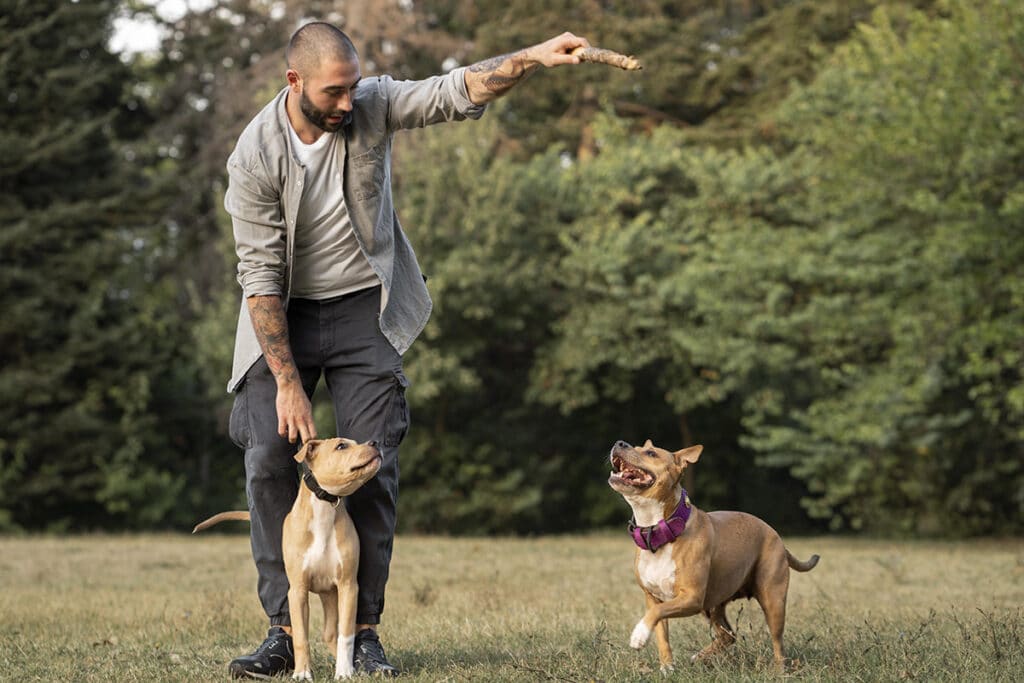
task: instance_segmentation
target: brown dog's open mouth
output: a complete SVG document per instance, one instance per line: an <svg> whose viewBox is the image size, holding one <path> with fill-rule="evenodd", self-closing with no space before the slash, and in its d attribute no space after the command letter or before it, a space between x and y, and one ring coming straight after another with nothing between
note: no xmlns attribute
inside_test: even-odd
<svg viewBox="0 0 1024 683"><path fill-rule="evenodd" d="M377 461L382 459L382 455L378 454L372 457L362 464L352 467L350 471L357 471L365 468L371 465Z"/></svg>
<svg viewBox="0 0 1024 683"><path fill-rule="evenodd" d="M626 461L620 457L616 456L612 456L611 460L612 468L611 480L636 488L647 488L653 485L655 478L651 473Z"/></svg>

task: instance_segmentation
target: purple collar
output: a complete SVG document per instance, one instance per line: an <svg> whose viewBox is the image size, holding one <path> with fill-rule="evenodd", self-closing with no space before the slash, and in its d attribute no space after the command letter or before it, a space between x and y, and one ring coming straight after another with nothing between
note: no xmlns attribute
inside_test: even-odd
<svg viewBox="0 0 1024 683"><path fill-rule="evenodd" d="M682 489L680 501L676 509L667 520L662 519L656 525L644 527L637 527L633 519L630 521L628 529L636 544L639 548L655 552L661 547L674 541L684 531L691 512L691 505L686 490Z"/></svg>

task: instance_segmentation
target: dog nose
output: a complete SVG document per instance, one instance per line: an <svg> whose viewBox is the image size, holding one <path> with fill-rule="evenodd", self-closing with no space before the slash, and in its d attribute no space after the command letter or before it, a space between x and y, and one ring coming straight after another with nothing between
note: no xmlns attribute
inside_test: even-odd
<svg viewBox="0 0 1024 683"><path fill-rule="evenodd" d="M376 447L378 446L378 442L374 440L372 440L368 442L367 445L371 447Z"/></svg>
<svg viewBox="0 0 1024 683"><path fill-rule="evenodd" d="M619 440L615 442L615 447L622 449L628 449L632 447L626 442L622 440Z"/></svg>

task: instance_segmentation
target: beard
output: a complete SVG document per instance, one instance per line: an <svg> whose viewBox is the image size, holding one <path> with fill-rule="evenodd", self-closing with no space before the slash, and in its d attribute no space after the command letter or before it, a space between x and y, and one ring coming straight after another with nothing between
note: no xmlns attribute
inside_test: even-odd
<svg viewBox="0 0 1024 683"><path fill-rule="evenodd" d="M304 92L300 96L300 110L309 122L326 132L333 133L341 129L350 120L350 113L342 111L327 111L319 109L314 105ZM332 116L340 116L342 119L335 124L327 120Z"/></svg>

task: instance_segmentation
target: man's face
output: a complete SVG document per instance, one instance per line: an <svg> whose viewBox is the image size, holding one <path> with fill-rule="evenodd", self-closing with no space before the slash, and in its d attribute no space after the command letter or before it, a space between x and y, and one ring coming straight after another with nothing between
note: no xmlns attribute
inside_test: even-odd
<svg viewBox="0 0 1024 683"><path fill-rule="evenodd" d="M326 61L307 77L300 77L301 89L299 104L302 113L308 121L320 129L329 133L337 132L344 124L348 113L352 111L353 105L354 90L361 77L360 67L357 57L349 61Z"/></svg>

